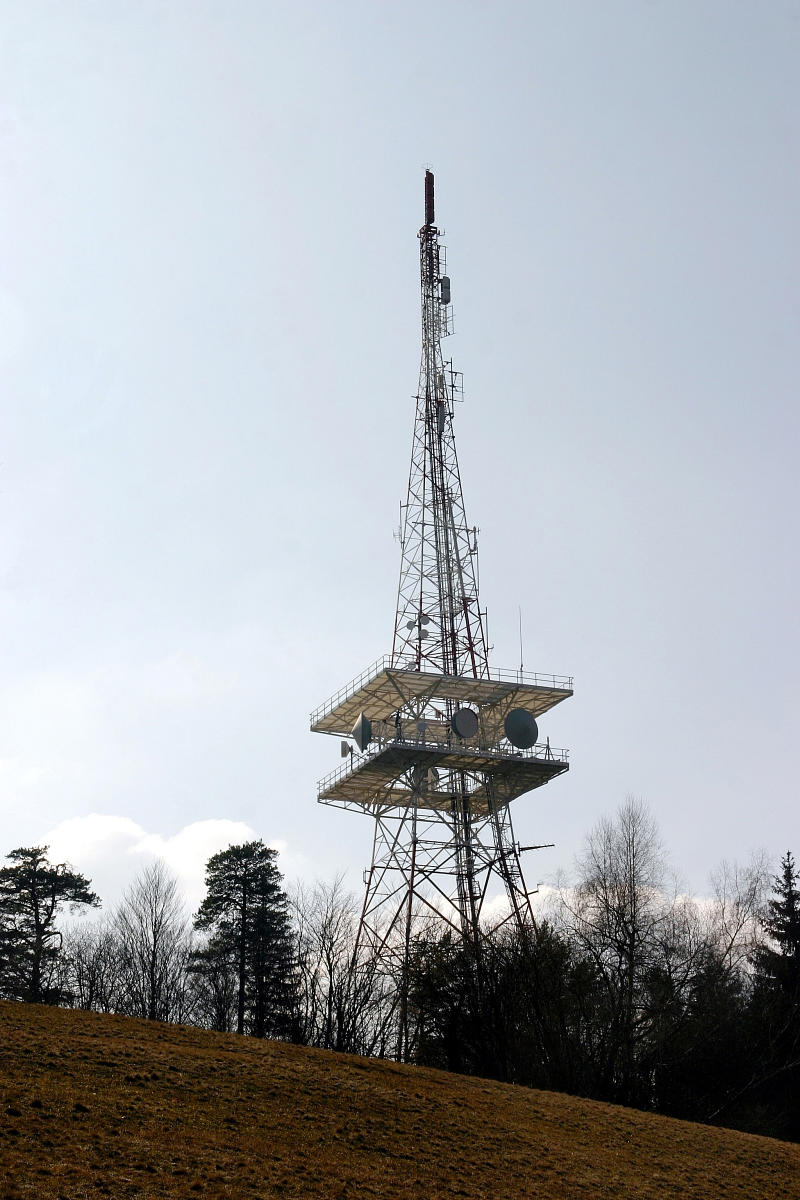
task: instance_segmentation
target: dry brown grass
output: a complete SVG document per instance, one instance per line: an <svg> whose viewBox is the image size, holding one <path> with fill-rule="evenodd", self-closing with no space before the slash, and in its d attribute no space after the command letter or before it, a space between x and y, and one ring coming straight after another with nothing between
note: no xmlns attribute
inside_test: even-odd
<svg viewBox="0 0 800 1200"><path fill-rule="evenodd" d="M374 1197L425 1200L448 1197L522 1198L623 1197L638 1200L671 1200L678 1197L800 1199L800 1147L760 1137L704 1127L583 1100L394 1064L118 1017L0 1003L0 1200L128 1198L160 1198Z"/></svg>

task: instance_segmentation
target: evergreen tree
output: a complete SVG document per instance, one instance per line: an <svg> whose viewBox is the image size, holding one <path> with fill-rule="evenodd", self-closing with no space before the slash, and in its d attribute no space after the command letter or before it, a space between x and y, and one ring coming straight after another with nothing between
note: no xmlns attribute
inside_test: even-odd
<svg viewBox="0 0 800 1200"><path fill-rule="evenodd" d="M792 853L788 851L781 862L781 871L774 881L774 895L768 904L762 924L773 944L762 945L754 955L755 977L749 1016L752 1042L758 1053L758 1066L753 1085L747 1090L766 1117L759 1116L759 1131L792 1140L800 1140L800 890L797 870Z"/></svg>
<svg viewBox="0 0 800 1200"><path fill-rule="evenodd" d="M13 865L0 868L0 993L9 998L33 1002L59 1003L59 988L52 983L52 974L60 954L62 937L55 923L64 904L72 906L100 905L99 897L91 891L89 880L65 864L52 864L47 860L47 846L16 849L6 856Z"/></svg>
<svg viewBox="0 0 800 1200"><path fill-rule="evenodd" d="M697 949L697 958L687 984L677 999L676 1011L667 1025L666 1035L656 1047L652 1068L653 1103L659 1112L695 1121L706 1120L747 1084L754 1069L751 1040L747 1035L747 994L744 980L739 972L731 969L712 944L707 943Z"/></svg>
<svg viewBox="0 0 800 1200"><path fill-rule="evenodd" d="M774 898L770 900L763 925L776 947L763 946L756 955L756 965L760 974L791 999L800 1000L800 882L792 852L788 850L781 862L781 872L774 881Z"/></svg>
<svg viewBox="0 0 800 1200"><path fill-rule="evenodd" d="M275 863L277 852L267 847L260 840L228 848L211 857L206 868L207 894L195 918L195 927L209 935L206 951L198 956L197 967L202 969L212 955L217 965L226 960L234 964L236 987L236 1030L241 1034L248 1032L255 1036L286 1036L289 1031L293 977L293 952L287 900L281 875Z"/></svg>

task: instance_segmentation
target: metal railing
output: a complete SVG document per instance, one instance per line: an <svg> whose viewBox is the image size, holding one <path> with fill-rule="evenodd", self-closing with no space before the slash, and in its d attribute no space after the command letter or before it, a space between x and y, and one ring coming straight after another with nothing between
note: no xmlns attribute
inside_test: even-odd
<svg viewBox="0 0 800 1200"><path fill-rule="evenodd" d="M331 696L326 701L310 714L310 724L314 725L335 709L383 671L392 667L392 657L386 653ZM567 691L573 691L573 677L568 677L491 667L486 680ZM396 670L416 670L416 663L405 664L401 662L394 665ZM437 674L437 672L423 672L421 674Z"/></svg>
<svg viewBox="0 0 800 1200"><path fill-rule="evenodd" d="M413 747L440 753L457 753L478 759L487 757L526 761L537 760L550 762L569 763L569 753L567 749L552 747L547 743L538 743L527 750L520 750L508 745L494 744L490 746L470 746L456 739L434 740L419 735L411 738L394 737L378 738L362 753L349 755L348 760L318 782L318 795L357 771L391 746Z"/></svg>
<svg viewBox="0 0 800 1200"><path fill-rule="evenodd" d="M345 700L354 694L366 683L374 678L391 665L391 656L385 654L331 696L310 715L310 724L315 724Z"/></svg>
<svg viewBox="0 0 800 1200"><path fill-rule="evenodd" d="M516 683L529 686L550 688L567 691L573 691L573 677L560 676L548 674L530 672L518 669L512 670L490 667L490 679L495 681Z"/></svg>

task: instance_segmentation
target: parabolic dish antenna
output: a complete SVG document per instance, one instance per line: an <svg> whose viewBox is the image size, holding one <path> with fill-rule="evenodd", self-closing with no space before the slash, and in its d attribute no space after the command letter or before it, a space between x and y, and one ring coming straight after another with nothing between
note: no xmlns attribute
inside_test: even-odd
<svg viewBox="0 0 800 1200"><path fill-rule="evenodd" d="M474 737L478 731L478 718L476 713L470 708L463 707L455 710L451 719L451 726L453 730L460 738L465 739Z"/></svg>
<svg viewBox="0 0 800 1200"><path fill-rule="evenodd" d="M509 741L518 749L527 749L535 745L538 738L538 731L537 724L531 713L524 709L517 708L509 711L505 718L504 725L504 732Z"/></svg>

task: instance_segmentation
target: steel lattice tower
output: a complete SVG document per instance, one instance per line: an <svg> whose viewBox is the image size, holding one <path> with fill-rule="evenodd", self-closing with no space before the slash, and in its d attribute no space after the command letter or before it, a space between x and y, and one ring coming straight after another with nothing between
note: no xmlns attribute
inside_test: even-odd
<svg viewBox="0 0 800 1200"><path fill-rule="evenodd" d="M364 810L374 818L374 839L358 938L402 980L416 911L431 911L477 949L482 937L482 911L493 881L503 886L508 902L508 919L522 932L536 929L512 826L509 802L568 769L567 752L537 743L536 718L572 693L572 679L489 668L485 622L479 607L477 580L477 531L467 525L453 427L454 411L460 392L459 377L443 354L441 340L451 332L450 283L435 217L433 174L425 175L425 223L419 232L422 309L422 351L407 496L401 525L401 565L392 653L372 666L311 715L311 730L351 737L361 753L341 743L347 761L319 784L318 799L325 803ZM402 997L398 1046L402 1056L406 1031Z"/></svg>

